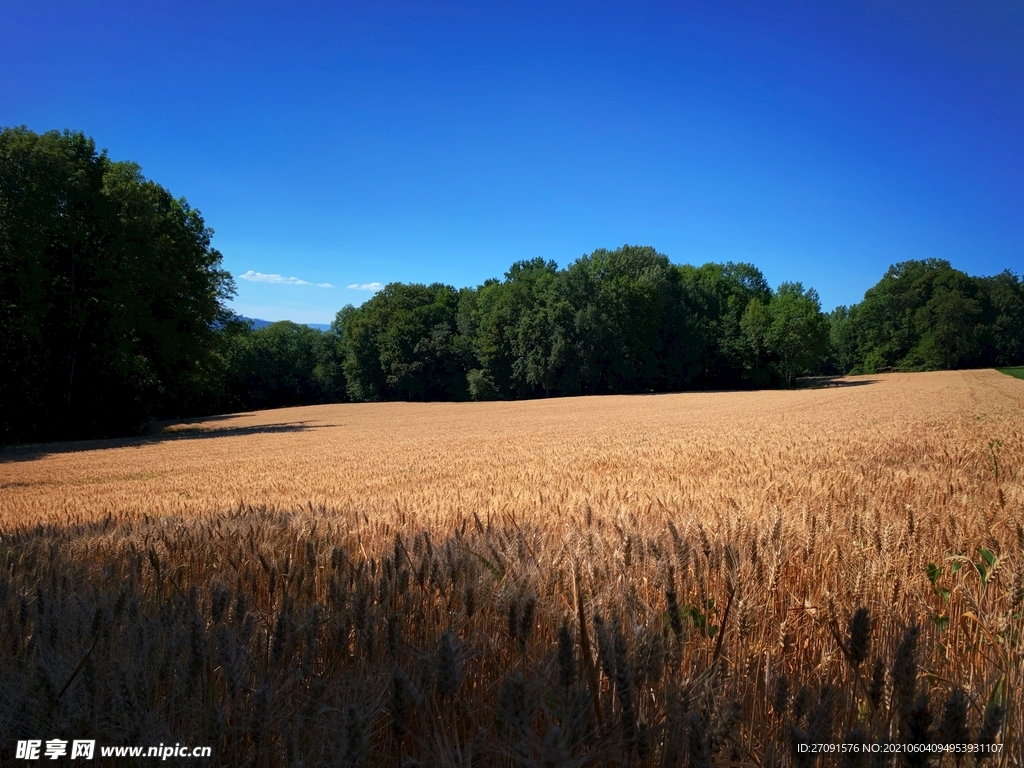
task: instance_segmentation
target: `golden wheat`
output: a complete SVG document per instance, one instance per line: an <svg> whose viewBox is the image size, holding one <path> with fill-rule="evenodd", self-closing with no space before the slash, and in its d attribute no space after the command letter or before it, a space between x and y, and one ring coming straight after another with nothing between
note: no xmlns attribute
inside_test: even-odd
<svg viewBox="0 0 1024 768"><path fill-rule="evenodd" d="M844 386L781 392L711 393L478 404L358 404L280 410L168 425L156 434L132 440L30 447L3 454L0 562L0 739L39 737L51 732L128 743L186 741L213 744L220 765L282 764L814 765L794 747L807 742L993 740L1003 747L990 764L1021 765L1024 516L1024 386L990 370L845 379ZM942 764L974 764L950 754Z"/></svg>

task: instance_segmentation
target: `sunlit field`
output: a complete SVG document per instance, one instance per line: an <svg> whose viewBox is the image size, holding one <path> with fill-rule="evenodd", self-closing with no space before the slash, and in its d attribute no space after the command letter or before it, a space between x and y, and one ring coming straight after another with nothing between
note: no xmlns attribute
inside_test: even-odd
<svg viewBox="0 0 1024 768"><path fill-rule="evenodd" d="M110 744L188 743L213 745L214 765L782 765L899 764L926 756L935 765L1021 765L1024 570L1024 381L989 370L856 377L794 390L596 397L521 402L344 404L259 412L163 425L135 439L27 447L0 453L0 750L22 738L94 738ZM817 756L800 745L845 743L863 751ZM945 743L971 746L966 754L906 751Z"/></svg>

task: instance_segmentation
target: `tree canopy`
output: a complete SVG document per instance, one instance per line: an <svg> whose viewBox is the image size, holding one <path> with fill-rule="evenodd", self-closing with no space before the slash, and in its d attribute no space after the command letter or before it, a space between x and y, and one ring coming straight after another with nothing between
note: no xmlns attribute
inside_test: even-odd
<svg viewBox="0 0 1024 768"><path fill-rule="evenodd" d="M197 210L143 176L137 164L112 161L82 134L72 132L36 134L23 128L0 130L0 368L0 432L4 440L120 433L153 414L183 414L199 408L216 365L216 322L224 317L223 303L234 291L231 276L221 268L221 255L210 245L212 233Z"/></svg>
<svg viewBox="0 0 1024 768"><path fill-rule="evenodd" d="M327 332L284 321L258 330L225 308L235 288L201 214L144 175L135 163L113 161L80 132L44 133L17 128L0 130L0 437L3 442L132 433L148 419L346 400L478 400L723 388L793 386L799 375L1017 365L1024 362L1024 282L1010 270L991 277L972 277L935 258L894 264L858 304L823 314L817 292L794 281L773 289L752 263L677 265L651 247L630 245L586 253L563 268L541 257L514 263L503 277L475 287L391 283L360 307L344 306Z"/></svg>
<svg viewBox="0 0 1024 768"><path fill-rule="evenodd" d="M868 373L889 370L922 370L1015 365L1024 360L1024 286L1019 277L1008 271L992 277L972 277L954 268L946 260L928 259L901 262L892 266L877 284L868 290L862 302L849 308L838 308L832 315L831 341L834 364L841 372Z"/></svg>
<svg viewBox="0 0 1024 768"><path fill-rule="evenodd" d="M626 245L616 250L598 249L560 270L554 262L536 259L514 263L502 280L490 280L475 289L391 284L360 308L346 307L334 322L342 331L345 374L351 399L515 399L544 396L671 391L698 387L791 385L797 375L814 370L828 354L830 327L814 291L790 283L773 292L755 266L748 264L707 264L701 267L677 266L651 247Z"/></svg>

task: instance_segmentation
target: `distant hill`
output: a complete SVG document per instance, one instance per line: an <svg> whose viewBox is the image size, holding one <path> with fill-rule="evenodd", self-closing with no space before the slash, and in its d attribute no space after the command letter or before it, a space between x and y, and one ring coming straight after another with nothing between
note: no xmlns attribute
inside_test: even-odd
<svg viewBox="0 0 1024 768"><path fill-rule="evenodd" d="M267 321L262 319L240 316L240 319L244 320L248 320L252 322L254 330L258 330L266 327L272 324L272 321ZM306 325L311 328L322 331L326 331L330 329L330 324L321 324L307 323Z"/></svg>

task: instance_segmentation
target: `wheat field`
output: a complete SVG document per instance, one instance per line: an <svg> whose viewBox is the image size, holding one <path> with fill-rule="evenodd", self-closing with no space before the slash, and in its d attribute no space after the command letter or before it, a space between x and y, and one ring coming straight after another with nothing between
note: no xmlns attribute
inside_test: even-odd
<svg viewBox="0 0 1024 768"><path fill-rule="evenodd" d="M0 751L22 738L96 738L112 744L175 742L213 745L216 765L306 765L1022 765L1024 561L1024 382L992 370L867 376L799 390L576 398L508 403L330 405L242 414L159 426L150 435L128 440L23 447L0 453ZM810 744L848 745L846 753L800 751ZM934 752L941 743L970 745L968 754Z"/></svg>

